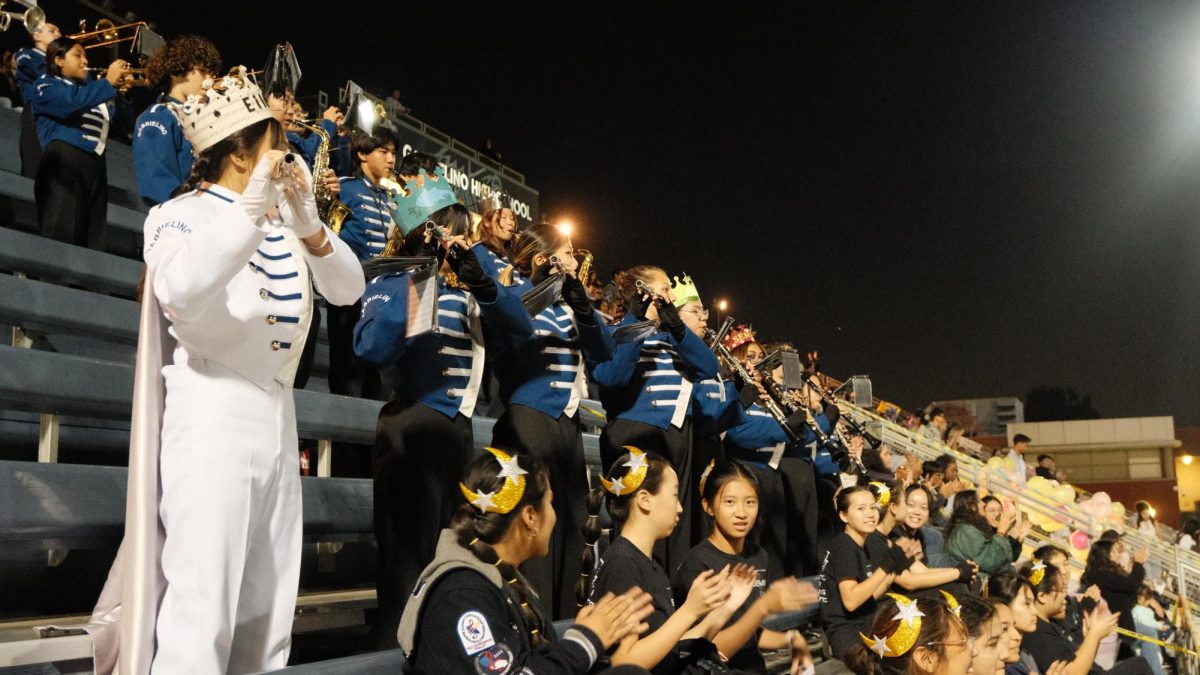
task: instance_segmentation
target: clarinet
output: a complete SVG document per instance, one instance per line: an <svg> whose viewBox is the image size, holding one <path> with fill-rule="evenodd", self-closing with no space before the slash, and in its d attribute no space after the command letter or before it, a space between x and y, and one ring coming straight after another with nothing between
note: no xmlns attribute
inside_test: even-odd
<svg viewBox="0 0 1200 675"><path fill-rule="evenodd" d="M878 449L883 442L872 435L856 420L846 415L839 415L839 424L844 423L849 429L851 433L861 436L872 449ZM805 373L805 380L819 395L824 405L837 407L837 402L828 391L816 378L814 374Z"/></svg>
<svg viewBox="0 0 1200 675"><path fill-rule="evenodd" d="M711 341L711 348L718 357L729 369L746 383L752 383L754 379L737 358L733 356L723 343L719 334L710 329L706 329L706 339ZM768 412L780 426L788 437L790 444L801 440L800 436L794 431L788 423L788 416L773 397L769 396L763 400L764 406ZM725 333L732 320L727 319L726 325L722 329L721 333Z"/></svg>

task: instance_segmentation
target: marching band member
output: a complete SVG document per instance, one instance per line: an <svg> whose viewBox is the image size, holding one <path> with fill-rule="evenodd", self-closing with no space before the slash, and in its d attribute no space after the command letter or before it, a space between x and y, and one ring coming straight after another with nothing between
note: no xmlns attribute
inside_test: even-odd
<svg viewBox="0 0 1200 675"><path fill-rule="evenodd" d="M105 78L93 81L88 78L88 59L83 45L70 38L59 38L50 44L47 53L47 72L37 80L33 107L38 134L43 150L34 182L40 228L44 236L101 250L107 213L107 172L104 154L112 129L127 125L131 114L128 103L115 88L129 74L129 63L119 59L109 65Z"/></svg>
<svg viewBox="0 0 1200 675"><path fill-rule="evenodd" d="M586 397L586 373L612 356L615 345L576 275L577 266L569 236L544 222L524 232L514 254L514 268L526 278L538 279L549 274L564 274L562 299L541 311L534 319L534 334L514 351L495 355L492 360L506 409L493 428L493 443L523 449L549 466L558 515L547 556L531 560L523 571L537 591L546 612L557 618L573 616L576 608L575 585L578 575L588 484L579 413L580 400Z"/></svg>
<svg viewBox="0 0 1200 675"><path fill-rule="evenodd" d="M739 422L742 412L738 391L733 381L724 377L719 373L717 377L704 379L696 383L693 392L693 411L691 416L693 427L693 466L706 467L712 462L721 462L725 457L721 435ZM688 329L700 339L706 339L708 313L691 278L685 275L681 281L677 280L673 287L674 301L680 315ZM698 541L709 535L706 515L698 498L692 501L692 539Z"/></svg>
<svg viewBox="0 0 1200 675"><path fill-rule="evenodd" d="M191 95L203 95L203 82L216 78L221 68L221 57L212 42L202 37L186 35L172 39L149 60L146 66L147 78L160 93L156 101L139 116L134 126L132 147L140 197L148 207L167 201L185 182L190 173L193 160L192 146L186 138L176 116L169 109L168 104L180 105Z"/></svg>
<svg viewBox="0 0 1200 675"><path fill-rule="evenodd" d="M618 344L612 359L596 366L592 373L609 419L600 436L601 456L604 466L610 466L629 444L665 457L680 477L680 502L691 505L701 469L695 465L692 457L691 422L693 383L717 376L718 362L705 343L688 330L674 304L671 283L663 269L651 266L639 266L618 274L617 283L628 312L614 330L648 320L658 322L657 328L651 327L643 337ZM683 510L678 525L667 540L664 559L671 570L692 547L691 508Z"/></svg>
<svg viewBox="0 0 1200 675"><path fill-rule="evenodd" d="M353 176L341 178L340 198L350 211L338 233L362 263L382 253L393 228L391 193L381 185L381 181L390 177L394 168L396 141L386 129L380 129L373 135L355 132L352 143L352 150L357 162ZM361 314L361 303L356 303L352 307L328 307L329 368L328 381L330 393L377 398L385 398L378 371L354 356L353 329Z"/></svg>
<svg viewBox="0 0 1200 675"><path fill-rule="evenodd" d="M478 225L478 233L480 240L473 245L475 253L491 277L504 285L523 288L528 281L528 276L524 276L513 264L513 251L519 235L515 216L508 197L497 191L493 191L480 201L481 220Z"/></svg>
<svg viewBox="0 0 1200 675"><path fill-rule="evenodd" d="M319 220L306 169L283 150L284 136L243 66L207 92L207 103L194 96L174 109L197 155L189 182L198 188L152 209L146 221L144 254L147 268L138 359L130 469L130 516L117 570L137 569L161 547L158 569L127 577L109 575L125 588L120 617L122 671L146 672L151 654L155 673L243 673L284 667L288 658L301 559L302 513L292 381L311 316L311 283L333 304L353 304L364 288L361 269L350 250ZM148 604L154 634L138 634L136 621ZM160 598L136 586L160 575L165 584ZM107 616L107 586L95 615ZM157 542L158 527L166 538Z"/></svg>
<svg viewBox="0 0 1200 675"><path fill-rule="evenodd" d="M422 573L416 592L405 608L398 639L408 658L406 673L533 673L559 675L588 673L608 649L645 626L641 623L653 610L650 595L636 588L617 597L611 594L580 610L573 624L559 639L548 617L541 610L527 579L518 569L547 554L556 516L550 472L537 458L490 449L468 464L459 485L462 496L449 528L441 532L436 557Z"/></svg>
<svg viewBox="0 0 1200 675"><path fill-rule="evenodd" d="M394 397L380 412L373 455L375 525L378 554L379 637L385 644L394 645L401 607L413 589L422 569L434 558L438 534L457 507L458 474L473 450L472 416L479 392L486 342L492 346L523 341L533 333L532 322L518 296L487 276L463 237L471 226L469 212L459 204L442 171L420 171L395 198L407 254L420 253L431 224L451 236L437 248L443 259L436 280L436 329L421 332L410 325L410 298L418 293L411 272L384 275L371 282L363 299L363 316L355 328L354 343L356 354L379 367L394 366L403 376L396 379Z"/></svg>
<svg viewBox="0 0 1200 675"><path fill-rule="evenodd" d="M33 114L32 103L37 96L36 82L47 70L46 52L50 44L61 37L60 29L53 23L43 22L39 29L31 34L34 44L32 48L21 48L16 53L16 80L21 92L22 104L20 140L21 175L28 177L35 177L42 151Z"/></svg>

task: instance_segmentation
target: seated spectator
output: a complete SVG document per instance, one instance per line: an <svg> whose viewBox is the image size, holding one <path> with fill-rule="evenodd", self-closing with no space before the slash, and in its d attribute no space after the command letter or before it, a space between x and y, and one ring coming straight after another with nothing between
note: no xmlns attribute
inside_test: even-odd
<svg viewBox="0 0 1200 675"><path fill-rule="evenodd" d="M1015 523L1015 512L1003 515L998 529L992 528L986 521L977 492L972 489L957 494L947 542L947 551L956 564L972 559L978 566L981 579L1011 568L1013 546L1006 536Z"/></svg>
<svg viewBox="0 0 1200 675"><path fill-rule="evenodd" d="M1002 675L1005 666L1001 656L1007 648L1007 625L1002 621L996 606L974 595L955 596L959 604L959 615L966 627L970 637L974 642L970 672L974 675Z"/></svg>
<svg viewBox="0 0 1200 675"><path fill-rule="evenodd" d="M1180 537L1177 543L1180 549L1196 552L1198 533L1200 530L1200 521L1193 518L1189 518L1184 521Z"/></svg>
<svg viewBox="0 0 1200 675"><path fill-rule="evenodd" d="M907 536L920 543L923 554L922 561L929 567L952 567L953 565L945 551L945 542L943 532L930 524L931 505L935 494L922 484L917 483L905 487L906 503L905 516L893 531L893 536Z"/></svg>
<svg viewBox="0 0 1200 675"><path fill-rule="evenodd" d="M882 511L876 531L867 537L865 549L872 564L882 564L892 546L902 546L914 560L908 569L897 575L896 585L908 591L939 588L954 594L965 594L968 590L967 586L975 576L976 566L969 560L950 567L932 569L921 562L920 541L900 535L893 540L890 535L897 530L897 524L907 518L906 493L899 482L893 481L888 483L872 482L869 486L876 497L877 507Z"/></svg>
<svg viewBox="0 0 1200 675"><path fill-rule="evenodd" d="M1035 471L1036 475L1041 476L1048 480L1059 480L1054 458L1050 455L1044 454L1040 454L1037 458L1038 465Z"/></svg>
<svg viewBox="0 0 1200 675"><path fill-rule="evenodd" d="M1085 571L1081 578L1081 584L1086 587L1093 584L1097 586L1110 611L1119 615L1119 627L1129 631L1135 630L1131 611L1136 601L1136 594L1145 579L1146 573L1144 564L1149 554L1148 549L1141 549L1134 555L1130 571L1126 572L1122 565L1122 559L1125 553L1125 544L1121 539L1111 540L1102 539L1093 543L1089 553ZM1132 649L1132 638L1121 636L1122 644Z"/></svg>
<svg viewBox="0 0 1200 675"><path fill-rule="evenodd" d="M927 421L918 429L918 433L929 440L939 444L943 443L943 440L948 427L947 419L942 408L934 407L928 411L926 418Z"/></svg>
<svg viewBox="0 0 1200 675"><path fill-rule="evenodd" d="M1038 617L1036 611L1033 590L1029 580L1010 570L991 576L985 584L984 594L990 602L1002 604L1011 618L1012 625L1019 634L1016 644L1018 655L1012 654L1011 648L1004 658L1006 664L1005 675L1029 675L1040 671L1032 656L1027 651L1024 644L1024 638L1036 630Z"/></svg>
<svg viewBox="0 0 1200 675"><path fill-rule="evenodd" d="M969 634L963 623L943 600L931 598L911 599L898 594L889 594L889 599L882 604L862 633L847 651L843 659L847 667L858 675L908 674L915 675L946 675L967 673L971 665L971 643Z"/></svg>
<svg viewBox="0 0 1200 675"><path fill-rule="evenodd" d="M1007 537L1012 548L1012 561L1016 561L1020 557L1022 550L1022 541L1032 526L1015 506L1011 506L1011 511L1009 515L1015 519L1015 523L1010 529ZM987 495L981 499L984 515L988 523L993 529L998 531L1001 519L1005 517L1005 510L1004 503L998 498L993 495Z"/></svg>
<svg viewBox="0 0 1200 675"><path fill-rule="evenodd" d="M1025 635L1023 642L1025 651L1031 655L1039 668L1047 672L1055 662L1062 661L1068 663L1063 675L1082 675L1105 672L1095 662L1101 640L1116 631L1118 616L1104 608L1097 607L1085 617L1082 643L1075 645L1058 622L1065 617L1066 577L1055 567L1039 561L1024 566L1022 573L1032 586L1037 617L1035 630ZM1137 674L1151 675L1151 670L1147 662L1140 657L1134 657L1119 662L1106 672L1122 675Z"/></svg>

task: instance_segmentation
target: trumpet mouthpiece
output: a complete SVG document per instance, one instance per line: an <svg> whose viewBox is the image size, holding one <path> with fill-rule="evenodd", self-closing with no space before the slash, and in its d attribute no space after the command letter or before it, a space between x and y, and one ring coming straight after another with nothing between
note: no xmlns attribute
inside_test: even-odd
<svg viewBox="0 0 1200 675"><path fill-rule="evenodd" d="M284 155L282 159L284 162L290 164L295 162L296 158L294 153L289 152Z"/></svg>

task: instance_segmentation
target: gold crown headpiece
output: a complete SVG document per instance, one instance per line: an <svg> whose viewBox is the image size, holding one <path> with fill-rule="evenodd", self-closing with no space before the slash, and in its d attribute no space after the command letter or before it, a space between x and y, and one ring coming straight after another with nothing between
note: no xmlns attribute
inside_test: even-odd
<svg viewBox="0 0 1200 675"><path fill-rule="evenodd" d="M743 324L740 324L731 330L724 339L724 344L727 349L732 350L744 344L755 342L755 333L753 329Z"/></svg>
<svg viewBox="0 0 1200 675"><path fill-rule="evenodd" d="M193 153L197 155L234 133L253 124L273 117L259 87L248 74L245 66L237 66L230 71L228 75L215 82L210 78L203 81L204 95L189 95L185 102L168 104L169 108L178 119L184 134L193 146Z"/></svg>
<svg viewBox="0 0 1200 675"><path fill-rule="evenodd" d="M674 304L678 309L691 302L701 302L701 298L697 289L691 277L684 272L682 281L679 276L673 276L672 291L674 298Z"/></svg>
<svg viewBox="0 0 1200 675"><path fill-rule="evenodd" d="M465 498L482 513L509 514L521 500L525 491L527 471L520 467L519 459L491 446L484 449L493 455L500 465L500 470L496 477L504 479L499 491L487 492L476 492L460 481L460 489Z"/></svg>
<svg viewBox="0 0 1200 675"><path fill-rule="evenodd" d="M925 615L917 608L917 601L896 593L886 593L896 602L897 612L892 620L898 622L896 629L890 636L873 636L869 638L861 633L860 638L867 647L881 658L896 657L904 655L915 645L922 627L922 619Z"/></svg>
<svg viewBox="0 0 1200 675"><path fill-rule="evenodd" d="M630 457L623 465L629 469L623 477L610 480L603 475L600 476L601 484L607 491L615 496L621 496L632 493L639 489L646 477L649 465L644 452L634 446L624 446Z"/></svg>
<svg viewBox="0 0 1200 675"><path fill-rule="evenodd" d="M1026 577L1033 587L1039 586L1045 576L1046 570L1046 564L1042 561L1037 559L1033 559L1032 564L1028 571Z"/></svg>
<svg viewBox="0 0 1200 675"><path fill-rule="evenodd" d="M886 509L891 502L892 496L891 491L885 483L878 481L873 481L868 484L876 489L876 504L881 509Z"/></svg>
<svg viewBox="0 0 1200 675"><path fill-rule="evenodd" d="M940 591L944 598L948 607L954 615L961 618L960 612L961 610L961 606L955 597L950 593L944 590Z"/></svg>

